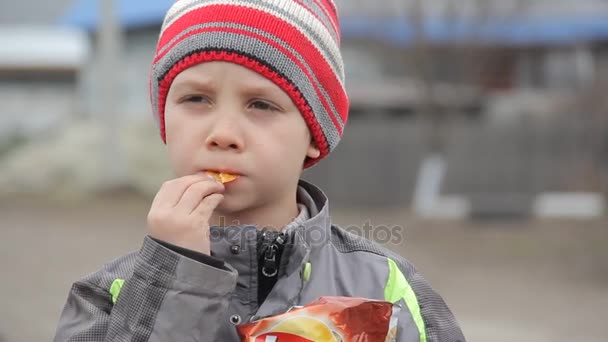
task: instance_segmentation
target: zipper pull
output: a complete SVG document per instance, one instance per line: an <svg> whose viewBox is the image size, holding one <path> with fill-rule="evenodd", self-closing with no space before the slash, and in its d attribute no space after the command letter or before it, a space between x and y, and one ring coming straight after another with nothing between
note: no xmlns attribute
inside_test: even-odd
<svg viewBox="0 0 608 342"><path fill-rule="evenodd" d="M278 266L276 260L276 253L280 247L282 247L285 243L285 236L283 233L279 233L274 239L270 245L265 249L264 254L264 263L262 269L262 274L265 276L270 278L276 276L278 272Z"/></svg>
<svg viewBox="0 0 608 342"><path fill-rule="evenodd" d="M278 272L278 268L276 264L276 251L277 247L273 244L266 249L264 256L264 264L262 268L262 274L267 277L275 277Z"/></svg>

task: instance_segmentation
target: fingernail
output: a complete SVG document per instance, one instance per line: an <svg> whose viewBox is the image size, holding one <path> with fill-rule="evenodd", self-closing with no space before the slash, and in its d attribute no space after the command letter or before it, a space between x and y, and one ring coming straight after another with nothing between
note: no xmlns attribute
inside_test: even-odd
<svg viewBox="0 0 608 342"><path fill-rule="evenodd" d="M218 181L216 177L211 174L207 173L204 174L208 177L208 178L217 182Z"/></svg>

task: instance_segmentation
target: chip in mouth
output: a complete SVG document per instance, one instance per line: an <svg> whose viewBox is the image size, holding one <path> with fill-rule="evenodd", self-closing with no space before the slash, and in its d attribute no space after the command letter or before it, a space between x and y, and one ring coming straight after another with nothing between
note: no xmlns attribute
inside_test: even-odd
<svg viewBox="0 0 608 342"><path fill-rule="evenodd" d="M219 182L224 184L227 183L231 182L237 179L238 177L239 176L233 174L220 172L206 170L208 171L204 171L209 175L213 177Z"/></svg>

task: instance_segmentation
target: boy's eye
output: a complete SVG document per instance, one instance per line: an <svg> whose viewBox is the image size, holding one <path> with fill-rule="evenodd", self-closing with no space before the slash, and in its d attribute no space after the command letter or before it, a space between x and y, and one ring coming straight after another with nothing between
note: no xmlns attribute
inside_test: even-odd
<svg viewBox="0 0 608 342"><path fill-rule="evenodd" d="M276 107L269 103L262 101L258 101L260 100L252 102L251 107L255 109L266 111L274 111L278 110Z"/></svg>
<svg viewBox="0 0 608 342"><path fill-rule="evenodd" d="M191 95L183 98L182 102L203 103L206 102L208 102L207 98L205 96L199 95Z"/></svg>

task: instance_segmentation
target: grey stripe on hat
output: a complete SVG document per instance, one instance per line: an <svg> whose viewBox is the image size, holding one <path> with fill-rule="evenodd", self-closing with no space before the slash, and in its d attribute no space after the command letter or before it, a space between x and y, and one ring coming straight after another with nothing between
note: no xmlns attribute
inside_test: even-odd
<svg viewBox="0 0 608 342"><path fill-rule="evenodd" d="M270 11L274 11L288 18L291 22L295 23L297 28L301 28L306 32L303 32L316 42L323 55L327 57L329 62L333 69L337 71L337 76L341 81L344 84L345 79L343 62L339 53L337 55L331 52L331 49L325 44L323 39L306 23L296 16L280 7L269 3L265 1L253 0L238 0L233 3L246 3L254 6L263 8ZM161 32L164 31L166 23L170 22L189 11L194 7L218 0L198 0L181 9L175 13L165 18ZM339 50L338 42L337 40L333 40L336 50ZM233 2L227 1L227 5Z"/></svg>
<svg viewBox="0 0 608 342"><path fill-rule="evenodd" d="M344 129L344 123L334 104L326 90L316 76L316 75L304 58L295 50L289 45L276 36L256 28L240 24L220 22L215 22L192 26L188 28L175 37L159 51L159 55L164 53L167 48L171 46L182 37L195 30L213 27L222 28L235 28L251 32L266 37L291 52L306 69L307 72L312 76L312 80L319 89L329 106L332 113L340 126L341 131ZM160 74L167 73L174 64L174 62L167 67L161 68ZM206 35L204 33L200 33L194 36ZM164 58L157 63L161 63Z"/></svg>
<svg viewBox="0 0 608 342"><path fill-rule="evenodd" d="M270 45L255 38L238 34L225 32L206 32L186 38L168 52L153 68L154 79L152 92L157 95L159 91L159 81L174 65L185 57L197 51L206 50L233 51L248 56L255 56L262 62L280 73L296 86L307 101L323 131L329 146L330 151L336 147L340 139L339 133L316 94L309 80L299 67L288 57ZM158 96L153 96L156 108L158 108Z"/></svg>

